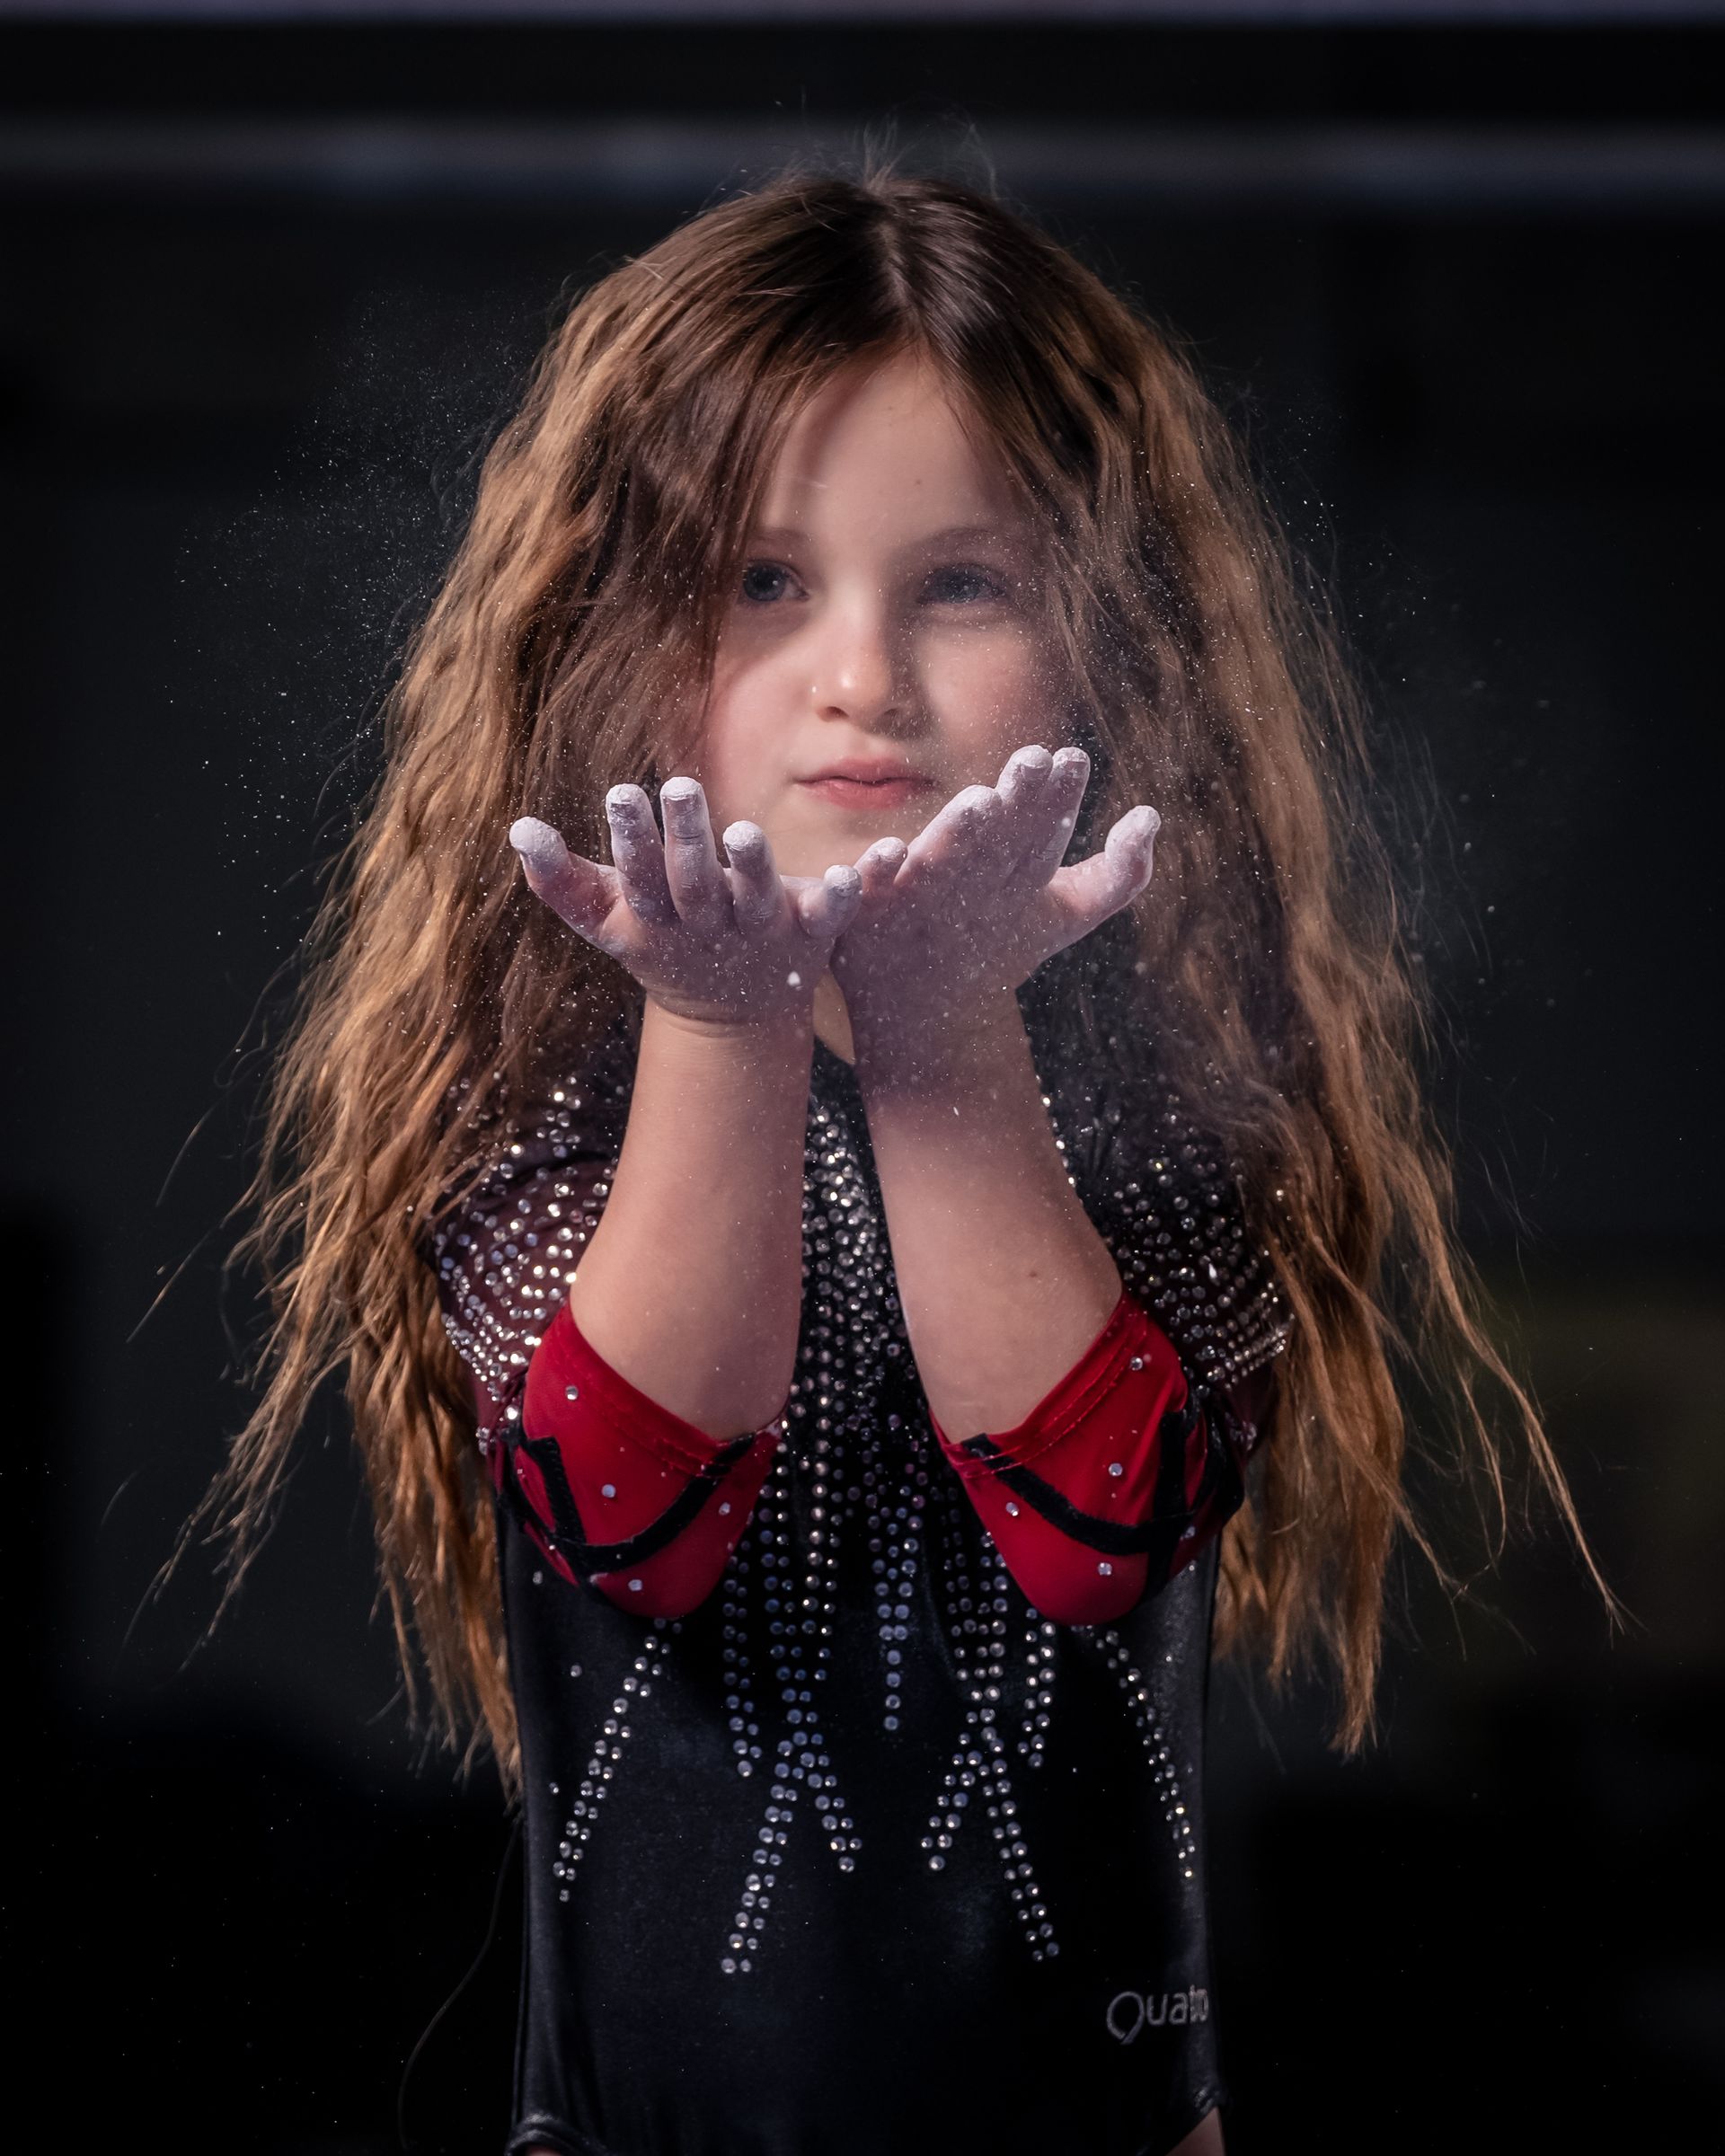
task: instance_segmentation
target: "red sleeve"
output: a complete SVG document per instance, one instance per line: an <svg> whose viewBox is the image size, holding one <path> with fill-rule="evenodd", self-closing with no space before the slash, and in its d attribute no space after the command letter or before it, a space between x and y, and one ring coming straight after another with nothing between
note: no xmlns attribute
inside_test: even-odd
<svg viewBox="0 0 1725 2156"><path fill-rule="evenodd" d="M529 1535L563 1578L589 1586L618 1606L644 1616L680 1616L697 1607L713 1591L751 1513L780 1440L780 1425L728 1441L714 1438L650 1401L599 1356L576 1327L566 1296L549 1322L527 1368L519 1418L491 1450L494 1483Z"/></svg>
<svg viewBox="0 0 1725 2156"><path fill-rule="evenodd" d="M1243 1469L1256 1433L1220 1393L1192 1394L1172 1342L1129 1294L1123 1294L1107 1325L1090 1348L1015 1430L955 1442L936 1426L936 1436L1013 1577L1036 1611L1056 1622L1083 1626L1114 1621L1161 1587L1198 1554L1244 1499Z"/></svg>

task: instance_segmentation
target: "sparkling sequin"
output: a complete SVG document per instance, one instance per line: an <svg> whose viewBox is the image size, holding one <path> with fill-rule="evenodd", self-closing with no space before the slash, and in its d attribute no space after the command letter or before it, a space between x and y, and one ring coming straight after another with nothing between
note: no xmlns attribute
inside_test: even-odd
<svg viewBox="0 0 1725 2156"><path fill-rule="evenodd" d="M632 1663L630 1673L594 1741L577 1797L564 1823L552 1869L558 1885L559 1900L566 1902L600 1807L609 1792L633 1728L625 1718L631 1710L631 1697L643 1702L651 1693L652 1683L663 1668L672 1638L681 1628L681 1621L653 1620L650 1634Z"/></svg>
<svg viewBox="0 0 1725 2156"><path fill-rule="evenodd" d="M1168 1736L1146 1679L1134 1664L1129 1650L1113 1627L1079 1628L1077 1636L1097 1649L1117 1680L1138 1733L1162 1815L1184 1879L1194 1879L1198 1862L1191 1823L1174 1768Z"/></svg>

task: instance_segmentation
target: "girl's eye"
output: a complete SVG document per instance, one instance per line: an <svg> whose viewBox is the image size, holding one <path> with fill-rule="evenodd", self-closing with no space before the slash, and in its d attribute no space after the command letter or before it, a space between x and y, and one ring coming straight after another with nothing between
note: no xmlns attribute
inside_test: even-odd
<svg viewBox="0 0 1725 2156"><path fill-rule="evenodd" d="M769 604L783 596L783 584L790 573L778 564L757 561L748 565L741 578L741 594L749 604Z"/></svg>
<svg viewBox="0 0 1725 2156"><path fill-rule="evenodd" d="M1006 593L998 579L981 570L964 565L956 565L934 572L928 581L927 593L936 603L973 604L1004 598Z"/></svg>
<svg viewBox="0 0 1725 2156"><path fill-rule="evenodd" d="M966 565L954 565L934 571L924 583L924 598L936 604L972 605L1003 600L1007 595L1000 579L980 569ZM781 565L765 560L748 563L741 576L739 590L743 602L756 605L772 605L786 596L794 581L792 572Z"/></svg>

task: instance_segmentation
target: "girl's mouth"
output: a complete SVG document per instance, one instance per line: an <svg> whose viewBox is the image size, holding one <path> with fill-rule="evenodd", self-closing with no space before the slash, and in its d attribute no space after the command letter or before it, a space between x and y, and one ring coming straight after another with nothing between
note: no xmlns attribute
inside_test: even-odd
<svg viewBox="0 0 1725 2156"><path fill-rule="evenodd" d="M877 809L903 806L935 790L935 782L922 773L906 771L902 765L843 761L797 782L802 789L836 806Z"/></svg>

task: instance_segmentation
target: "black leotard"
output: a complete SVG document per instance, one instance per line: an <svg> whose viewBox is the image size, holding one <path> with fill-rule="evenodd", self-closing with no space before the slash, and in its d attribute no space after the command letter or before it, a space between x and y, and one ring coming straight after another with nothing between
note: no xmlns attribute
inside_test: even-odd
<svg viewBox="0 0 1725 2156"><path fill-rule="evenodd" d="M784 1441L717 1592L686 1618L644 1620L560 1578L508 1515L498 1525L512 1682L523 1750L526 1933L511 2152L541 2145L575 2156L871 2156L945 2145L1004 2155L1159 2156L1224 2101L1207 1940L1202 1749L1216 1544L1111 1626L1056 1626L1028 1604L934 1445L898 1307L862 1110L848 1067L818 1048L806 1165L806 1306ZM1287 1312L1220 1161L1161 1094L1141 1089L1136 1110L1056 1096L1054 1113L1081 1193L1132 1287L1179 1348L1194 1385L1222 1389L1266 1368L1287 1336ZM497 1434L607 1192L628 1088L601 1063L518 1127L496 1175L433 1239L447 1319Z"/></svg>

